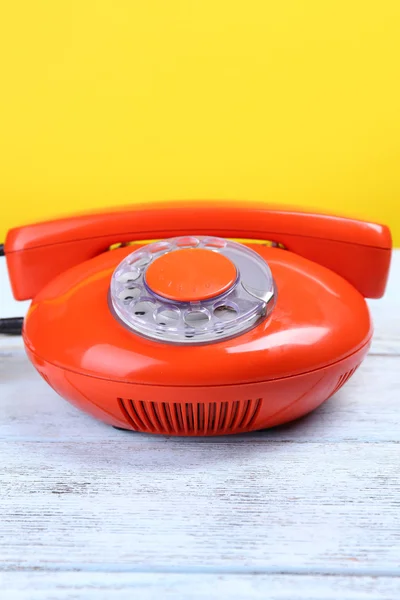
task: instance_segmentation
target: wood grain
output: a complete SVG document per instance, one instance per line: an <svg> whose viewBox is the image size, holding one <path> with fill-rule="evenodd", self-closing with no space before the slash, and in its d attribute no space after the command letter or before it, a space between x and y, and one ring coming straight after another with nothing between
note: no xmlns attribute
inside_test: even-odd
<svg viewBox="0 0 400 600"><path fill-rule="evenodd" d="M0 538L0 564L31 569L46 565L72 565L84 570L88 564L107 569L107 565L195 566L212 565L311 569L351 568L388 569L400 574L400 477L398 463L400 446L396 443L362 443L330 444L287 443L258 440L245 443L215 441L201 444L171 440L144 444L130 436L122 441L51 443L1 442L2 467L0 482L2 493L2 522Z"/></svg>
<svg viewBox="0 0 400 600"><path fill-rule="evenodd" d="M2 580L3 588L8 590L8 598L15 600L67 600L83 598L90 600L120 600L138 598L145 600L173 599L178 600L219 600L224 597L233 600L320 600L395 600L399 594L399 581L393 578L355 577L263 575L257 574L240 575L225 574L145 573L84 573L80 572L60 573L18 573L4 573Z"/></svg>

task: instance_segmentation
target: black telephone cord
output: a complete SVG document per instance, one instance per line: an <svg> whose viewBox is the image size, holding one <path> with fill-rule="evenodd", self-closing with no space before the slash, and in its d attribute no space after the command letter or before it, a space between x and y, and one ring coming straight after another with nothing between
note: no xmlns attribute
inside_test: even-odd
<svg viewBox="0 0 400 600"><path fill-rule="evenodd" d="M15 336L21 335L22 331L23 321L24 319L21 317L15 317L11 318L0 318L0 334L6 335Z"/></svg>
<svg viewBox="0 0 400 600"><path fill-rule="evenodd" d="M21 335L22 331L23 321L23 317L16 317L12 318L0 318L0 334L7 335L14 335L16 336ZM4 248L4 244L0 244L0 256L5 256Z"/></svg>

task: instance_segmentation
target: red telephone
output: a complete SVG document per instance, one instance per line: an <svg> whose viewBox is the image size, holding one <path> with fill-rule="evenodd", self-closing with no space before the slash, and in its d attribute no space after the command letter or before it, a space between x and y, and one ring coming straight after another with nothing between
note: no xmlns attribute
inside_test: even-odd
<svg viewBox="0 0 400 600"><path fill-rule="evenodd" d="M23 327L24 342L31 361L47 382L59 393L81 409L118 428L172 435L217 435L255 430L275 426L305 415L335 393L355 371L367 353L373 331L365 298L380 298L384 293L391 257L391 238L389 229L383 225L330 216L251 205L203 202L130 208L36 224L11 230L6 238L5 251L14 298L33 300ZM125 246L109 251L112 244L143 241L143 245ZM264 244L233 242L236 238L272 241Z"/></svg>

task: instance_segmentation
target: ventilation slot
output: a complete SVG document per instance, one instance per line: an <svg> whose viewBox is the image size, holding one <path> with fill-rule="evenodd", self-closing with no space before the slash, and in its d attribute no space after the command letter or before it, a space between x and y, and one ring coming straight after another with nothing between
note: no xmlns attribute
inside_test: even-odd
<svg viewBox="0 0 400 600"><path fill-rule="evenodd" d="M331 392L331 396L338 392L341 387L346 383L355 372L359 366L358 364L357 366L350 370L343 373L342 374L339 378L335 387L332 393Z"/></svg>
<svg viewBox="0 0 400 600"><path fill-rule="evenodd" d="M122 413L133 429L139 431L169 435L217 435L249 430L252 426L261 408L261 399L227 402L195 403L177 403L147 402L135 400L118 398L118 402Z"/></svg>

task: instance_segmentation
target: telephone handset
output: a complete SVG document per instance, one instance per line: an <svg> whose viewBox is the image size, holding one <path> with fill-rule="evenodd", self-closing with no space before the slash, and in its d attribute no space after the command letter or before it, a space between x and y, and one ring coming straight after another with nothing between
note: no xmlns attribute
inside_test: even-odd
<svg viewBox="0 0 400 600"><path fill-rule="evenodd" d="M181 203L171 206L160 205L124 208L119 210L66 218L14 229L9 232L5 246L11 282L15 297L19 300L30 299L49 281L61 271L95 256L104 251L115 242L126 242L170 237L182 234L213 235L226 238L263 239L279 242L289 250L321 264L341 275L355 286L365 298L381 298L385 288L391 253L391 238L389 229L383 225L328 215L272 209L262 205L202 202L198 203Z"/></svg>
<svg viewBox="0 0 400 600"><path fill-rule="evenodd" d="M27 352L36 368L55 390L79 407L118 428L174 435L215 435L270 427L305 415L338 390L359 366L369 347L372 331L369 314L364 298L380 298L384 292L391 259L391 238L389 229L382 225L333 216L258 205L220 202L195 202L170 205L138 206L34 224L9 231L4 249L15 299L33 299L22 331ZM112 244L144 241L142 245L122 247L107 253ZM272 245L234 242L238 239L274 241Z"/></svg>

